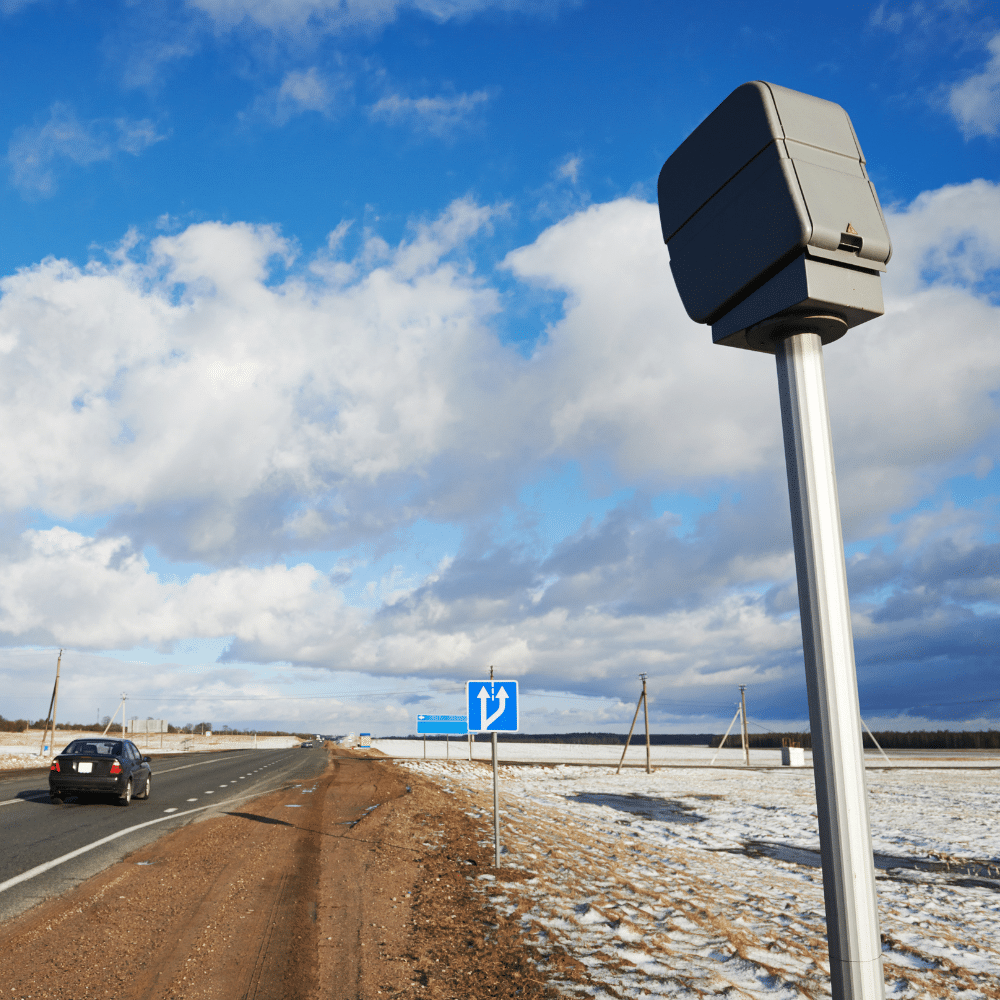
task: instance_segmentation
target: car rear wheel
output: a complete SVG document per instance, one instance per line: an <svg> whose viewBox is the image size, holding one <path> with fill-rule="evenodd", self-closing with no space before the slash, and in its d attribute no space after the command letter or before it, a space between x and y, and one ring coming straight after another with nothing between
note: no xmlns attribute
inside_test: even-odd
<svg viewBox="0 0 1000 1000"><path fill-rule="evenodd" d="M50 795L50 802L54 805L62 805L64 801L62 795L52 792Z"/></svg>
<svg viewBox="0 0 1000 1000"><path fill-rule="evenodd" d="M136 799L149 800L151 789L151 776L147 775L143 788L142 793L136 795Z"/></svg>
<svg viewBox="0 0 1000 1000"><path fill-rule="evenodd" d="M119 798L119 805L127 807L130 803L132 798L132 788L131 779L127 783L123 792Z"/></svg>

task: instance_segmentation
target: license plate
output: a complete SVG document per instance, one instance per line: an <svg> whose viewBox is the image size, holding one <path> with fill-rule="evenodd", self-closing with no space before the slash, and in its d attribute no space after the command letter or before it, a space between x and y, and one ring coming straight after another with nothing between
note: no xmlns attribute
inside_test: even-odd
<svg viewBox="0 0 1000 1000"><path fill-rule="evenodd" d="M78 773L91 773L93 769L93 762L79 762L77 767Z"/></svg>

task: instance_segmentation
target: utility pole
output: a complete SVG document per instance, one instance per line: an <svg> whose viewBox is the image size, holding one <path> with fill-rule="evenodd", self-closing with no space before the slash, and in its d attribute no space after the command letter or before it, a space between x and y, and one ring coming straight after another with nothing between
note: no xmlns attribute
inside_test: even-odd
<svg viewBox="0 0 1000 1000"><path fill-rule="evenodd" d="M124 696L118 707L110 718L101 736L106 736L118 712L119 708L123 710L123 719L124 717Z"/></svg>
<svg viewBox="0 0 1000 1000"><path fill-rule="evenodd" d="M640 707L643 707L645 703L646 679L646 674L640 674L643 684L643 690L639 697L633 718L625 743L620 761L615 774L619 774L627 752L637 719ZM648 729L648 711L646 717L647 749L647 773L649 773L649 752Z"/></svg>
<svg viewBox="0 0 1000 1000"><path fill-rule="evenodd" d="M650 740L648 710L648 705L646 687L647 673L641 673L640 675L642 682L642 698L644 713L646 741L646 773L651 774L650 751Z"/></svg>
<svg viewBox="0 0 1000 1000"><path fill-rule="evenodd" d="M60 672L62 649L60 649L57 661L57 669L53 692L50 702L49 710L47 714L39 754L40 757L44 754L45 742L46 737L49 731L49 724L50 718L52 725L52 736L49 744L50 758L54 754L54 741L59 680Z"/></svg>
<svg viewBox="0 0 1000 1000"><path fill-rule="evenodd" d="M747 718L745 700L745 685L740 685L741 699L742 733L742 740L746 767L749 766L748 739Z"/></svg>

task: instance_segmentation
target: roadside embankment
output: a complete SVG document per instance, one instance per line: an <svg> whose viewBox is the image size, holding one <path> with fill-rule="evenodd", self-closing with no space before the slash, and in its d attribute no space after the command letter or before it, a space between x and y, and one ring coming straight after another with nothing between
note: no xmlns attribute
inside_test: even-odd
<svg viewBox="0 0 1000 1000"><path fill-rule="evenodd" d="M319 779L294 783L217 816L190 824L137 851L65 895L43 904L0 927L0 979L12 996L69 1000L90 997L111 1000L269 1000L375 1000L389 996L408 998L550 998L556 995L543 981L515 923L488 906L476 874L489 872L490 853L478 842L482 834L454 796L421 775L411 775L376 752L335 750Z"/></svg>

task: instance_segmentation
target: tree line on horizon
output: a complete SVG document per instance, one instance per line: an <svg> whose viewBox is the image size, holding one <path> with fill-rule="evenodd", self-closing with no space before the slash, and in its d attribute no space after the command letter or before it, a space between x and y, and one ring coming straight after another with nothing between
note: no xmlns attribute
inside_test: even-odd
<svg viewBox="0 0 1000 1000"><path fill-rule="evenodd" d="M913 731L885 731L873 733L882 749L919 750L1000 750L1000 730L979 731L917 730ZM811 733L807 731L787 733L749 733L749 747L754 748L777 748L788 745L811 749ZM742 748L740 733L729 735L725 744L726 748ZM863 732L863 745L865 749L876 750L876 745L869 733ZM709 747L718 748L723 740L721 734L712 737Z"/></svg>
<svg viewBox="0 0 1000 1000"><path fill-rule="evenodd" d="M920 730L916 731L882 731L874 734L883 749L947 750L954 749L1000 750L1000 730L977 731ZM624 746L627 735L615 733L576 733L536 734L522 733L500 733L503 742ZM748 734L750 748L780 748L785 744L811 749L811 732L753 733ZM650 734L650 744L654 746L675 745L704 746L717 749L722 741L722 734ZM395 739L445 741L464 741L467 737L460 735L412 735L377 737L381 739ZM741 748L741 734L734 733L726 739L726 748ZM645 733L633 733L630 746L644 745ZM874 751L877 746L866 731L863 735L863 746ZM490 734L481 733L472 735L476 742L490 741Z"/></svg>
<svg viewBox="0 0 1000 1000"><path fill-rule="evenodd" d="M232 728L225 725L213 730L212 723L205 722L196 724L187 724L178 727L168 723L167 734L183 734L198 735L204 730L221 735L256 735L262 737L278 736L283 737L293 737L307 740L312 738L312 734L295 733L278 730L257 730ZM7 719L0 714L0 732L19 733L31 730L43 730L48 722L51 728L51 720L41 719L33 721L25 719ZM55 729L59 731L76 732L103 732L109 721L109 717L105 716L101 723L57 723ZM121 724L116 721L111 728L111 734L121 734ZM129 733L134 737L143 737L145 733ZM150 736L159 735L150 732Z"/></svg>

